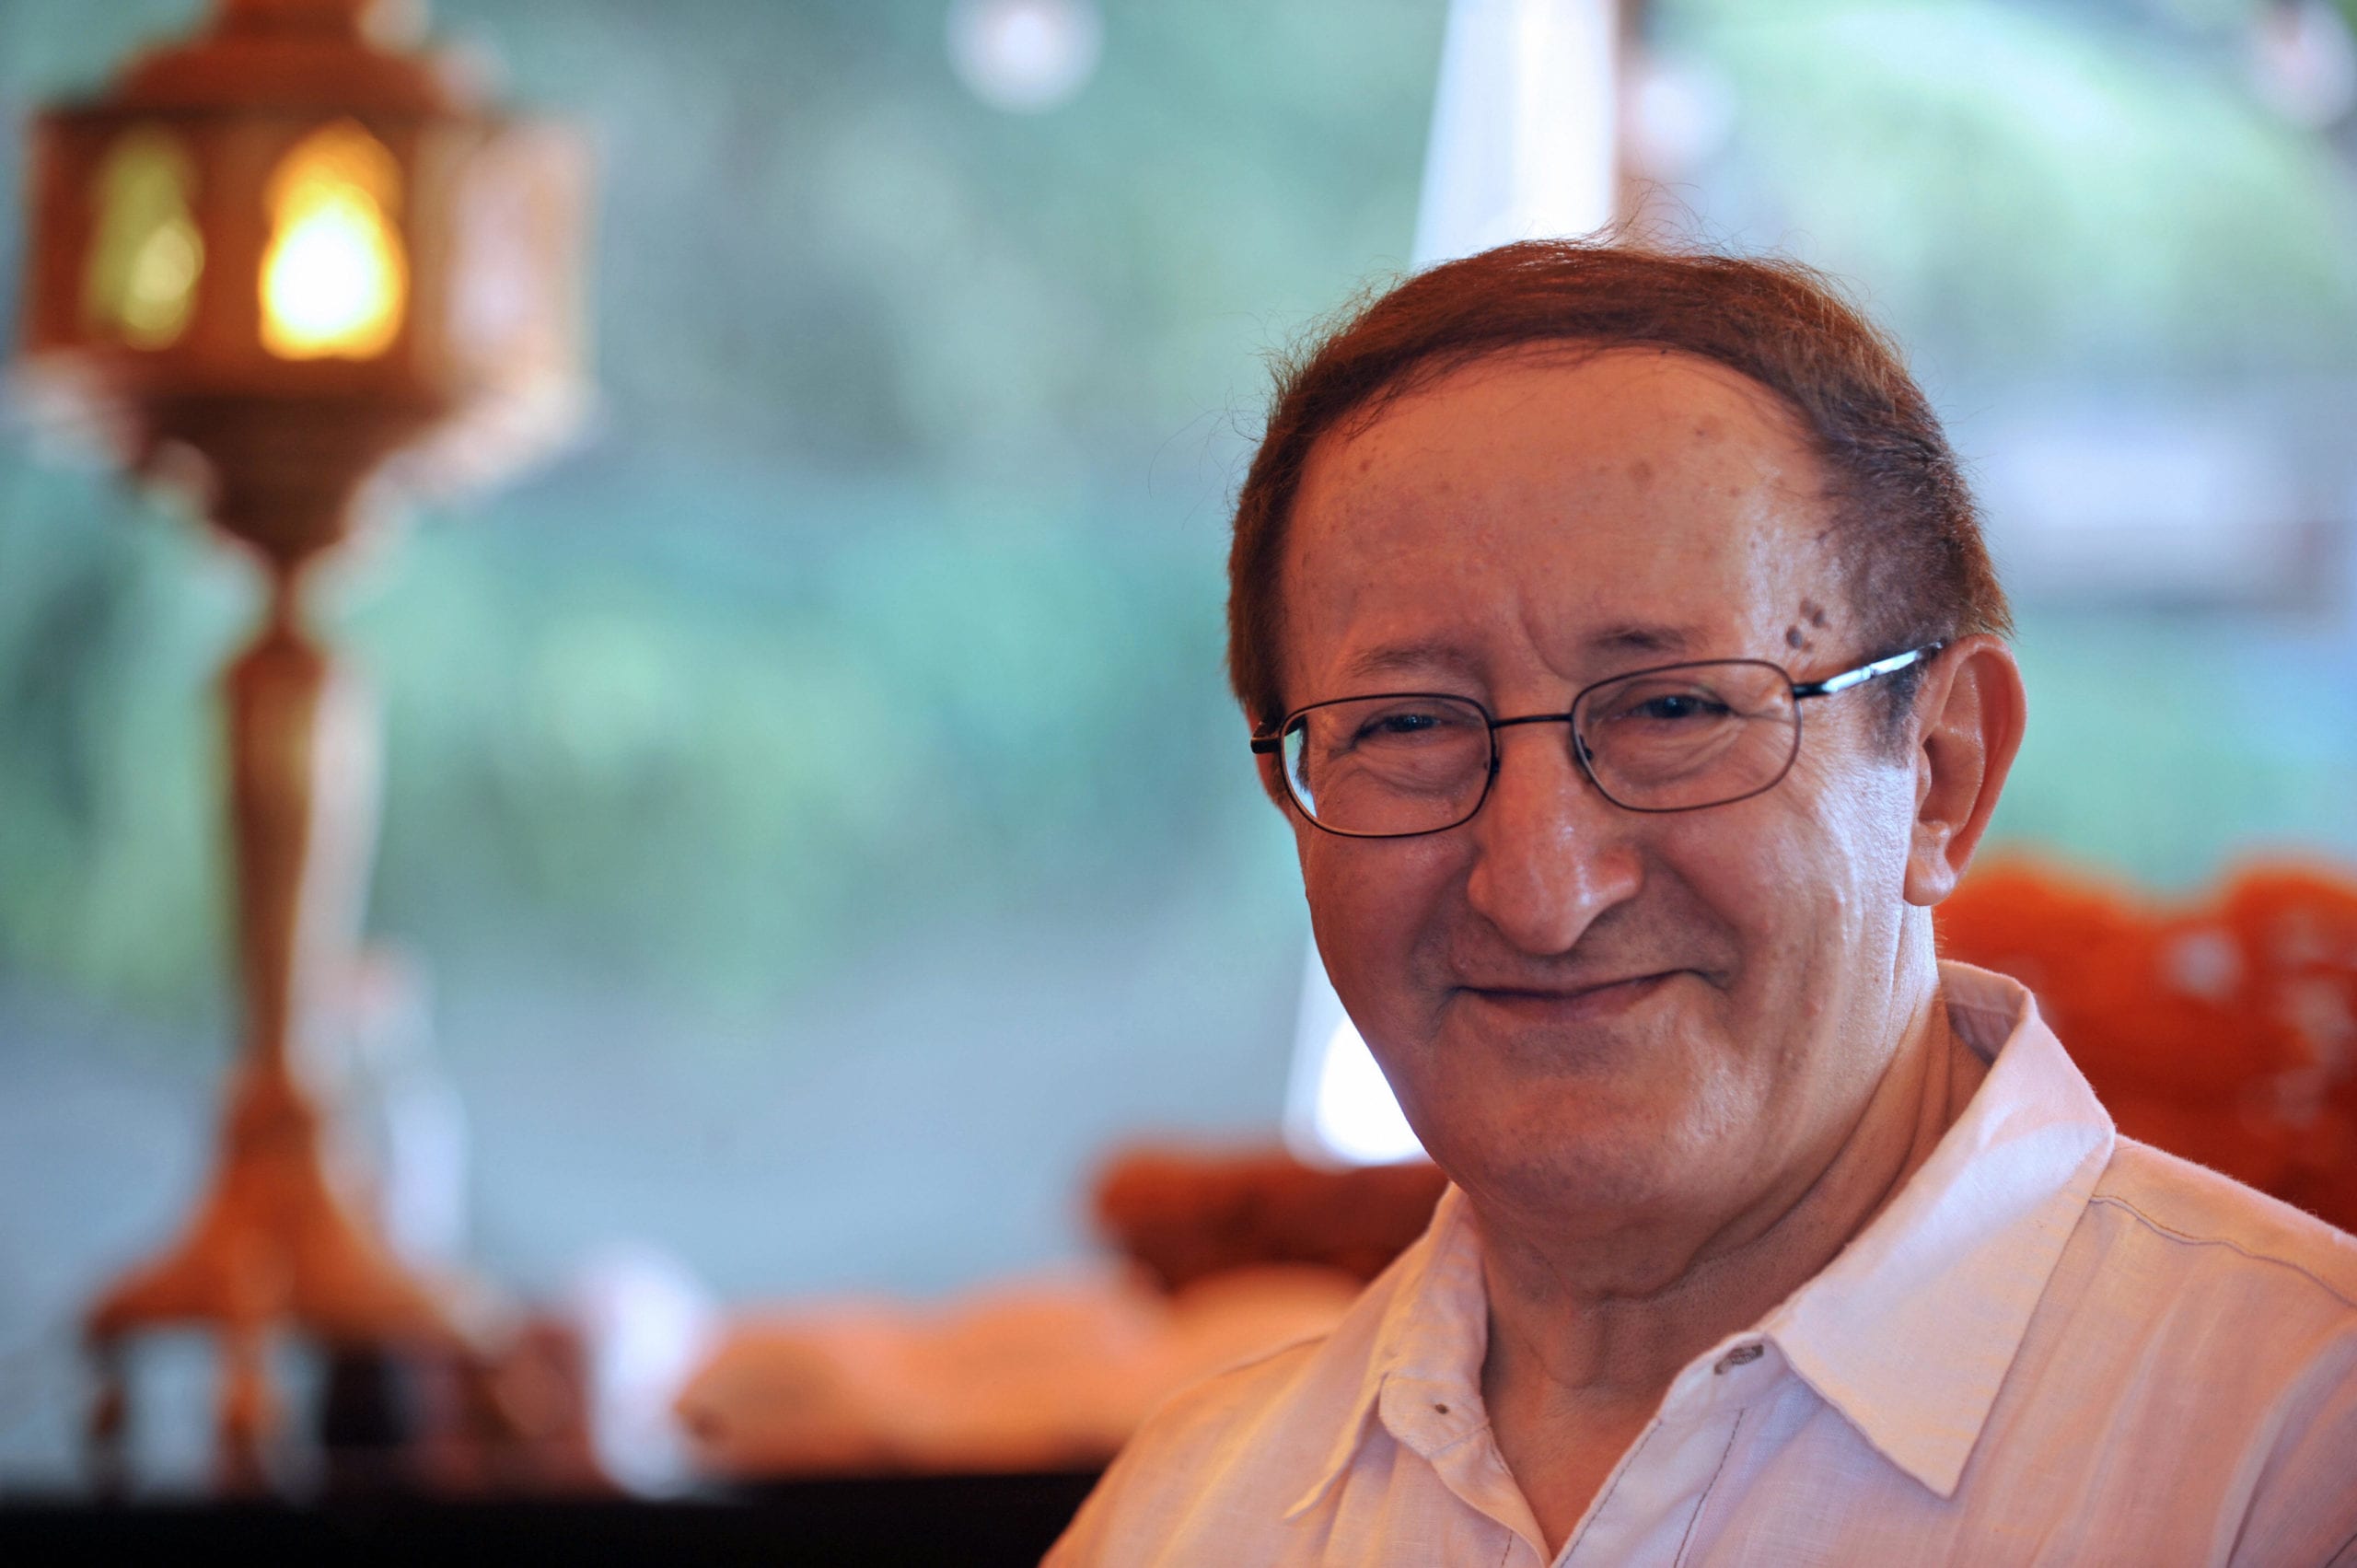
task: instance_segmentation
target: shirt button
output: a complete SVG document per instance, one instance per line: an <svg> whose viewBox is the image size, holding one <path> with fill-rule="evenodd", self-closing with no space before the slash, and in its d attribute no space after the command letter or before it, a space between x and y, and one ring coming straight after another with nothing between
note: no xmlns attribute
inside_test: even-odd
<svg viewBox="0 0 2357 1568"><path fill-rule="evenodd" d="M1723 1375L1734 1367L1747 1365L1759 1359L1764 1353L1762 1345L1755 1342L1737 1346L1718 1360L1713 1368L1714 1375Z"/></svg>

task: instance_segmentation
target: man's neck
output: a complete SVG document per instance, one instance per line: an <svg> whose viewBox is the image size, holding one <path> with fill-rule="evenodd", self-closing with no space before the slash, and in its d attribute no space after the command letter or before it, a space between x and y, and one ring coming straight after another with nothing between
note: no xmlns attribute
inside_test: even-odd
<svg viewBox="0 0 2357 1568"><path fill-rule="evenodd" d="M1917 1010L1850 1132L1820 1170L1798 1173L1797 1191L1771 1213L1700 1237L1660 1231L1631 1236L1608 1258L1559 1255L1519 1225L1508 1235L1480 1212L1491 1318L1482 1390L1501 1451L1533 1506L1550 1550L1558 1549L1620 1456L1642 1431L1677 1373L1709 1347L1755 1323L1821 1271L1890 1201L1930 1154L1978 1086L1987 1067L1952 1031L1934 989ZM1666 1281L1635 1290L1595 1283L1617 1280Z"/></svg>

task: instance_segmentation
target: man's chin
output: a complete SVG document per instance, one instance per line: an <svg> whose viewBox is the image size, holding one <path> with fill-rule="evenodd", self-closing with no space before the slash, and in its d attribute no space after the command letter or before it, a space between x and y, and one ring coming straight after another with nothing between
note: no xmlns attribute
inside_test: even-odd
<svg viewBox="0 0 2357 1568"><path fill-rule="evenodd" d="M1649 1214L1678 1212L1697 1164L1689 1129L1672 1118L1638 1113L1603 1115L1563 1105L1535 1104L1480 1126L1434 1128L1429 1151L1452 1179L1477 1197L1497 1200L1515 1209L1546 1211L1552 1224L1579 1226L1587 1219L1599 1234L1620 1230Z"/></svg>
<svg viewBox="0 0 2357 1568"><path fill-rule="evenodd" d="M1725 1134L1727 1109L1748 1098L1742 1083L1731 1081L1721 1030L1691 1008L1693 981L1669 977L1617 1000L1602 1016L1577 1011L1568 1019L1548 1009L1474 998L1460 1006L1422 1064L1423 1084L1410 1086L1430 1153L1455 1176L1470 1180L1473 1167L1521 1168L1553 1186L1538 1167L1593 1188L1598 1201L1638 1201L1645 1192L1680 1181L1684 1164L1707 1157Z"/></svg>

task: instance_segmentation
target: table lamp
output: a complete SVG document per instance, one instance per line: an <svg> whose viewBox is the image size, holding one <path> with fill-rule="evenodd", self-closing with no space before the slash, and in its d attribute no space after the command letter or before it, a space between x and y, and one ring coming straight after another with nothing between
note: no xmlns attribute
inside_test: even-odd
<svg viewBox="0 0 2357 1568"><path fill-rule="evenodd" d="M15 389L40 422L89 435L127 469L186 486L215 529L251 552L268 585L259 628L222 677L242 1039L211 1180L180 1240L99 1295L85 1322L100 1381L90 1432L102 1476L117 1462L127 1410L121 1352L129 1335L168 1325L210 1329L219 1347L218 1449L225 1484L260 1485L276 1408L264 1353L272 1334L291 1331L330 1347L479 1349L490 1328L461 1289L415 1276L330 1179L320 1109L303 1073L321 1005L354 949L374 830L377 734L368 693L305 621L306 583L397 491L478 483L550 448L582 406L577 315L584 157L562 131L499 115L446 59L401 48L369 0L219 0L199 35L139 55L97 97L47 109L32 125L29 240Z"/></svg>

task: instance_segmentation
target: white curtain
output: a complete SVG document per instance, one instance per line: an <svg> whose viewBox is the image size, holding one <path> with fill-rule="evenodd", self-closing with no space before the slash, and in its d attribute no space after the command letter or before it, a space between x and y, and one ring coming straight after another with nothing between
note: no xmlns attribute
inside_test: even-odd
<svg viewBox="0 0 2357 1568"><path fill-rule="evenodd" d="M1418 269L1519 238L1589 234L1612 221L1616 196L1620 22L1616 0L1453 0L1446 24L1413 252ZM1313 944L1307 957L1285 1121L1287 1142L1298 1156L1321 1164L1373 1164L1416 1157L1422 1149L1336 995Z"/></svg>

